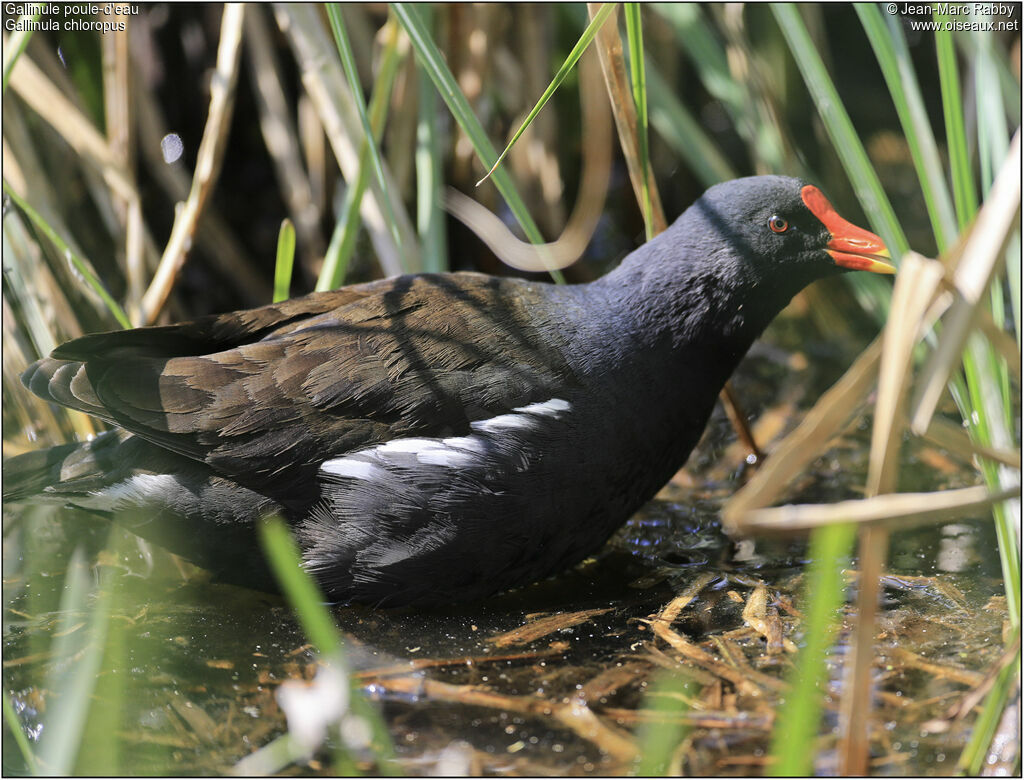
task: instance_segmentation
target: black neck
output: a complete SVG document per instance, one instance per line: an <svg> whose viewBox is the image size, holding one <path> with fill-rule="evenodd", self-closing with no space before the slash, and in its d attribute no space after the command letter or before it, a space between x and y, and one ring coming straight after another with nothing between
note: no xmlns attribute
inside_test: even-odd
<svg viewBox="0 0 1024 780"><path fill-rule="evenodd" d="M698 364L721 375L724 382L754 341L787 303L809 280L793 275L783 281L786 289L780 289L778 279L773 280L770 290L755 276L757 268L726 252L715 258L702 258L702 248L686 235L679 222L631 254L613 271L595 283L622 322L631 323L643 346L649 349L678 351L691 370Z"/></svg>

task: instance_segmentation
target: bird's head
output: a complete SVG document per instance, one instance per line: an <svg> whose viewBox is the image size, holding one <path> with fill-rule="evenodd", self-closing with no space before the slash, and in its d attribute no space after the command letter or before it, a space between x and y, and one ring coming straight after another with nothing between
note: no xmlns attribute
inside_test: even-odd
<svg viewBox="0 0 1024 780"><path fill-rule="evenodd" d="M884 242L878 236L841 218L818 187L798 179L780 176L756 176L727 181L710 188L665 231L636 252L609 279L637 277L639 294L628 301L653 331L671 330L673 345L700 337L733 344L733 351L740 355L797 293L816 280L852 269L891 274L896 272Z"/></svg>
<svg viewBox="0 0 1024 780"><path fill-rule="evenodd" d="M739 273L764 281L792 274L804 283L839 271L860 270L890 274L896 272L882 238L841 218L820 189L799 179L779 176L754 176L726 182L710 187L677 224L683 231L696 231L711 251L730 255L740 260Z"/></svg>

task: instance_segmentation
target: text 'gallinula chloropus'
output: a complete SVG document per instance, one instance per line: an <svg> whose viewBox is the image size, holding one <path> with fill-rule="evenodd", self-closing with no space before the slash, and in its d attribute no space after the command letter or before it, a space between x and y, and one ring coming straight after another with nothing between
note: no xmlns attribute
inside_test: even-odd
<svg viewBox="0 0 1024 780"><path fill-rule="evenodd" d="M714 185L667 230L631 254L613 272L589 284L564 286L468 273L406 275L181 324L85 336L65 344L24 372L23 381L37 395L120 426L91 440L9 459L4 483L9 501L34 495L104 513L124 514L136 530L232 581L272 588L257 545L253 524L262 513L277 511L290 521L302 548L305 564L333 600L386 605L421 604L477 598L548 575L591 554L684 463L701 434L723 384L756 338L796 293L815 280L851 269L893 273L882 239L841 219L818 188L792 178L762 175Z"/></svg>

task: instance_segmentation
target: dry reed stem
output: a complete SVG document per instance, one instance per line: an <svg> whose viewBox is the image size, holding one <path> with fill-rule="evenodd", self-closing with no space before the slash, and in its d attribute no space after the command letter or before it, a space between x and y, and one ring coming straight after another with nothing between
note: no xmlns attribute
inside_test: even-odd
<svg viewBox="0 0 1024 780"><path fill-rule="evenodd" d="M748 678L752 677L753 670L742 651L735 641L716 634L709 637L710 641L719 655L727 665L735 669ZM721 700L722 693L720 684L710 695L713 701L717 702Z"/></svg>
<svg viewBox="0 0 1024 780"><path fill-rule="evenodd" d="M1006 363L1012 379L1020 384L1022 354L1014 335L1000 328L994 321L991 313L982 308L978 311L978 320L975 324L989 344ZM949 283L944 279L944 285Z"/></svg>
<svg viewBox="0 0 1024 780"><path fill-rule="evenodd" d="M923 379L911 404L910 429L919 436L927 429L950 375L958 364L967 338L977 321L977 313L981 311L985 295L999 266L1001 251L1014 227L1018 225L1021 194L1021 164L1020 133L1019 129L1014 137L1008 154L962 247L962 251L952 272L952 282L956 292L956 297L945 317L943 329L938 344L922 374Z"/></svg>
<svg viewBox="0 0 1024 780"><path fill-rule="evenodd" d="M946 679L971 687L980 686L985 680L985 674L980 672L930 661L911 651L901 647L893 647L886 650L885 655L892 659L894 665L899 664L909 668L920 670L934 677Z"/></svg>
<svg viewBox="0 0 1024 780"><path fill-rule="evenodd" d="M769 616L767 611L768 593L766 585L759 582L747 599L741 616L745 622L766 640L766 649L769 654L776 654L783 650L794 655L798 649L794 642L782 635L782 625L777 615Z"/></svg>
<svg viewBox="0 0 1024 780"><path fill-rule="evenodd" d="M229 228L216 210L209 205L197 227L196 241L205 248L211 264L226 278L230 279L235 290L249 306L259 306L270 300L272 292L271 285L252 272L253 265L248 259L234 232ZM168 165L163 159L160 143L169 128L151 91L141 87L136 81L132 87L140 138L139 148L152 176L163 189L172 203L186 200L192 181L180 163Z"/></svg>
<svg viewBox="0 0 1024 780"><path fill-rule="evenodd" d="M880 590L879 578L886 560L889 538L888 531L882 528L865 528L860 531L859 546L859 559L862 570L857 595L857 617L850 638L850 656L845 668L845 681L840 706L841 732L838 747L840 773L848 776L867 775L869 756L871 697L871 672L874 660L873 649L875 617Z"/></svg>
<svg viewBox="0 0 1024 780"><path fill-rule="evenodd" d="M653 632L687 659L715 675L732 683L740 693L750 696L762 696L763 690L750 677L719 661L699 647L671 629L671 624L676 620L683 609L690 604L703 589L715 579L716 575L710 572L704 572L695 579L682 593L667 604L650 622ZM763 675L774 682L778 681Z"/></svg>
<svg viewBox="0 0 1024 780"><path fill-rule="evenodd" d="M712 635L710 639L728 664L742 674L744 678L757 685L762 689L768 689L778 692L787 692L790 688L790 684L786 681L777 677L761 672L753 668L740 647L735 640L719 635ZM716 701L720 701L722 696L721 689L716 694ZM758 708L766 705L759 703Z"/></svg>
<svg viewBox="0 0 1024 780"><path fill-rule="evenodd" d="M632 92L626 72L621 40L617 25L618 11L616 9L594 37L594 44L597 48L623 152L638 205L644 203L643 188L645 174L639 152L638 123ZM653 232L656 236L667 228L667 222L652 170L648 175L647 185L650 192L651 217ZM597 15L602 4L587 3L591 20Z"/></svg>
<svg viewBox="0 0 1024 780"><path fill-rule="evenodd" d="M881 350L881 339L876 339L861 354L843 376L819 400L790 435L780 443L747 484L727 502L722 511L723 523L727 532L741 534L762 523L752 519L753 510L766 506L778 498L792 479L805 472L808 464L821 455L830 439L855 415L874 383Z"/></svg>
<svg viewBox="0 0 1024 780"><path fill-rule="evenodd" d="M135 195L134 187L122 168L112 154L106 140L74 104L66 98L32 61L27 55L23 55L17 62L9 83L16 93L74 149L82 159L96 169L117 196L128 199Z"/></svg>
<svg viewBox="0 0 1024 780"><path fill-rule="evenodd" d="M70 267L65 263L49 265L38 245L20 225L16 234L8 232L7 239L12 242L12 254L5 266L18 265L22 256L28 259L24 278L33 281L12 286L12 293L23 292L39 306L46 309L49 316L38 320L29 329L39 354L46 354L55 347L58 336L71 339L82 334L81 327L63 289L73 277ZM20 105L11 101L4 116L4 179L14 190L31 199L37 211L81 258L82 252L61 217L58 197L35 150L32 136L23 118ZM100 318L108 316L105 305L91 287L79 285L78 289ZM24 253L29 245L35 246L31 258ZM54 321L62 331L59 335L52 330ZM5 231L16 230L5 221Z"/></svg>
<svg viewBox="0 0 1024 780"><path fill-rule="evenodd" d="M764 692L752 677L716 659L709 653L660 622L653 622L652 627L655 634L667 643L684 658L716 676L731 683L741 695L760 698ZM772 687L782 681L763 675L766 680L771 680Z"/></svg>
<svg viewBox="0 0 1024 780"><path fill-rule="evenodd" d="M484 664L505 663L513 661L532 660L563 655L563 651L556 648L546 648L542 650L472 656L463 656L448 658L412 658L403 662L384 667L379 667L350 673L352 678L358 680L375 679L383 677L408 675L412 672L430 668L479 666Z"/></svg>
<svg viewBox="0 0 1024 780"><path fill-rule="evenodd" d="M477 235L503 263L520 270L538 272L565 268L577 261L587 248L602 214L610 180L612 159L611 119L607 104L603 99L602 79L597 64L589 53L584 53L579 62L582 123L588 132L582 134L582 172L575 206L561 235L554 241L538 246L517 238L500 219L485 207L450 187L445 196L445 208Z"/></svg>
<svg viewBox="0 0 1024 780"><path fill-rule="evenodd" d="M899 457L905 424L905 396L912 376L913 350L920 336L925 317L938 293L944 269L940 263L910 252L903 259L894 287L889 316L884 330L879 368L878 396L875 407L866 494L869 499L891 493L898 485ZM861 575L857 595L857 619L851 644L851 658L845 669L845 681L841 712L843 725L839 748L840 765L844 774L863 774L868 770L870 717L872 706L875 619L880 591L880 579L888 548L888 530L880 527L868 527L861 530L860 543Z"/></svg>
<svg viewBox="0 0 1024 780"><path fill-rule="evenodd" d="M307 94L303 93L297 97L297 112L298 132L311 191L312 203L320 212L324 212L327 201L326 185L328 165L325 134L311 99Z"/></svg>
<svg viewBox="0 0 1024 780"><path fill-rule="evenodd" d="M478 686L449 684L434 680L410 677L377 680L374 684L376 688L393 694L422 696L435 701L453 702L468 706L476 706L550 719L571 731L617 761L626 763L636 759L638 747L630 736L603 723L594 712L578 699L560 703L532 697L502 695Z"/></svg>
<svg viewBox="0 0 1024 780"><path fill-rule="evenodd" d="M905 423L905 397L912 374L914 348L921 336L926 314L938 292L944 270L942 264L909 252L902 260L894 288L888 321L885 325L879 371L878 393L875 408L867 485L868 497L891 492L897 487L898 460Z"/></svg>
<svg viewBox="0 0 1024 780"><path fill-rule="evenodd" d="M291 118L272 45L269 31L262 9L253 9L246 15L245 24L248 56L254 84L261 129L266 147L274 164L278 180L307 258L322 258L325 248L319 225L321 214L312 197L312 190L300 157L297 131Z"/></svg>
<svg viewBox="0 0 1024 780"><path fill-rule="evenodd" d="M245 5L240 3L229 3L224 5L216 66L210 82L210 109L197 155L196 166L189 195L183 207L178 213L168 241L155 274L142 300L142 318L146 324L153 323L165 304L191 245L202 210L215 184L223 158L233 106L240 54Z"/></svg>
<svg viewBox="0 0 1024 780"><path fill-rule="evenodd" d="M133 324L142 324L144 320L142 312L142 299L144 295L144 280L145 268L144 255L146 234L140 201L136 198L127 201L127 214L125 236L125 247L126 289L127 296L126 313Z"/></svg>
<svg viewBox="0 0 1024 780"><path fill-rule="evenodd" d="M722 682L716 676L700 668L669 655L651 643L639 643L644 645L645 655L632 656L638 659L675 673L684 675L702 686L709 686Z"/></svg>
<svg viewBox="0 0 1024 780"><path fill-rule="evenodd" d="M281 3L275 5L277 23L288 39L300 68L305 89L311 99L346 182L354 182L358 175L360 146L364 140L363 128L345 78L335 46L328 38L317 9L306 5ZM393 195L390 205L402 246L396 245L386 218L385 195L376 176L370 176L360 208L360 214L373 242L380 264L386 275L417 271L422 267L417 238L405 208L393 187L389 188ZM385 178L392 179L384 163Z"/></svg>
<svg viewBox="0 0 1024 780"><path fill-rule="evenodd" d="M917 524L938 522L965 516L987 508L996 503L1018 495L1019 485L991 492L984 485L966 488L918 493L899 493L826 504L789 505L748 511L744 516L743 525L744 533L807 531L822 526L852 522L867 525L904 528Z"/></svg>
<svg viewBox="0 0 1024 780"><path fill-rule="evenodd" d="M694 728L721 729L746 729L769 732L774 724L773 714L755 715L744 712L725 712L682 710L671 712L643 709L633 709L602 707L600 713L619 722L634 723L682 723Z"/></svg>
<svg viewBox="0 0 1024 780"><path fill-rule="evenodd" d="M642 662L632 661L608 667L589 679L579 690L579 694L585 702L599 704L601 700L610 696L623 687L640 678L648 679L652 668L651 664Z"/></svg>
<svg viewBox="0 0 1024 780"><path fill-rule="evenodd" d="M515 629L487 638L486 642L500 648L524 644L540 639L562 629L569 628L589 621L592 617L609 612L612 608L599 608L573 612L559 613L531 621Z"/></svg>
<svg viewBox="0 0 1024 780"><path fill-rule="evenodd" d="M95 204L100 213L110 218L110 228L116 232L116 218L110 208L109 198L139 209L139 195L122 162L117 159L107 141L89 120L27 56L22 56L13 72L11 82L19 96L69 144L83 163L83 174L92 192ZM23 172L28 175L19 176L30 189L21 191L23 195L30 195L39 212L95 275L95 271L54 209L47 206L56 200L49 184L38 175L39 164L28 164L35 156L16 112L5 121L4 135L22 139L17 143L18 155L28 166L10 166L12 173ZM87 285L83 287L86 297L98 310L105 313L105 306ZM5 163L15 160L13 155ZM133 235L133 246L138 245Z"/></svg>
<svg viewBox="0 0 1024 780"><path fill-rule="evenodd" d="M985 446L973 441L961 426L954 423L943 417L933 417L924 437L928 439L942 448L961 456L970 461L976 457L990 460L1007 465L1020 471L1022 465L1021 452L993 448Z"/></svg>
<svg viewBox="0 0 1024 780"><path fill-rule="evenodd" d="M669 626L676 620L683 609L691 603L701 591L718 576L711 572L702 572L682 592L666 605L661 610L654 620Z"/></svg>
<svg viewBox="0 0 1024 780"><path fill-rule="evenodd" d="M131 18L127 17L126 26L101 37L103 89L106 135L112 157L136 188L133 169L134 151L133 123L131 113L131 66L129 54L129 32L132 25ZM125 310L133 324L141 323L141 301L145 287L143 224L140 201L137 196L125 198L112 193L113 208L122 232L115 237L119 250L123 253L126 288ZM124 8L126 4L116 4L117 8Z"/></svg>

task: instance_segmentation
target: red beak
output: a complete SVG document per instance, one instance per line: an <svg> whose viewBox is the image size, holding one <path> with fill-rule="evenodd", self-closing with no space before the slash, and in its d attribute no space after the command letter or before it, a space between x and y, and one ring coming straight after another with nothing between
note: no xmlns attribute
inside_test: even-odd
<svg viewBox="0 0 1024 780"><path fill-rule="evenodd" d="M863 270L878 273L893 274L897 271L890 261L891 255L880 237L843 219L819 189L811 185L805 185L801 191L802 200L807 207L822 223L831 235L826 251L832 256L837 265L854 270Z"/></svg>

